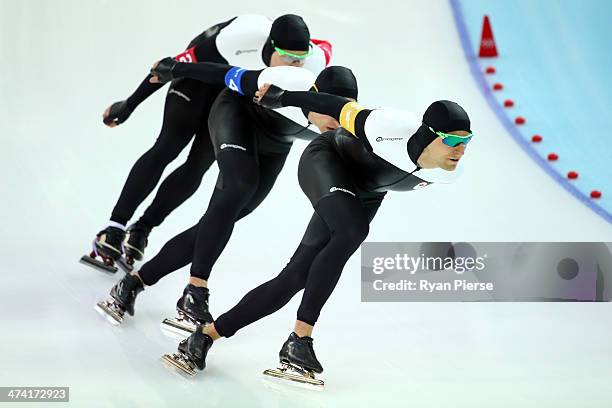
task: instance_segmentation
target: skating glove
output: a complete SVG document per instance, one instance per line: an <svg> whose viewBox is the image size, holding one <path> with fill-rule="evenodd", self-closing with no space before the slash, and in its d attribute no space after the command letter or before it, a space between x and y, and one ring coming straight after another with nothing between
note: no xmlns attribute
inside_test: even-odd
<svg viewBox="0 0 612 408"><path fill-rule="evenodd" d="M167 57L161 60L160 60L156 67L151 69L151 74L159 78L160 83L165 83L169 82L174 79L173 72L174 67L178 64L178 61L170 57Z"/></svg>
<svg viewBox="0 0 612 408"><path fill-rule="evenodd" d="M118 125L124 122L128 119L131 114L133 110L129 108L126 100L113 103L110 107L108 116L103 118L103 122L107 125L114 123Z"/></svg>
<svg viewBox="0 0 612 408"><path fill-rule="evenodd" d="M281 88L271 84L269 88L263 97L259 100L254 97L254 102L259 105L265 108L270 109L277 109L283 107L282 101L282 97L285 91Z"/></svg>

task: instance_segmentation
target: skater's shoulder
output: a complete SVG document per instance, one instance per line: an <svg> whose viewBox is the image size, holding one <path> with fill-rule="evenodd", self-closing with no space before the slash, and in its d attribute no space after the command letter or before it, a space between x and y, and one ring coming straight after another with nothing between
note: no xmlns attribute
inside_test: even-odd
<svg viewBox="0 0 612 408"><path fill-rule="evenodd" d="M225 35L229 34L234 35L246 34L255 35L259 34L268 37L272 23L271 19L263 15L251 14L245 14L243 15L239 15L234 18L229 25L224 28L221 33Z"/></svg>
<svg viewBox="0 0 612 408"><path fill-rule="evenodd" d="M289 91L305 91L309 89L314 85L316 78L312 72L303 68L287 66L279 66L277 67L269 67L264 69L259 76L258 81L258 86L261 86L267 83L273 84Z"/></svg>

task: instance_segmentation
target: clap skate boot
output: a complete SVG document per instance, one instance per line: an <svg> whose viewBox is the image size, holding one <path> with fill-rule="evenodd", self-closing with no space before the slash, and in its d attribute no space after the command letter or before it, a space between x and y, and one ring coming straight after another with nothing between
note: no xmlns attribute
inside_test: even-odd
<svg viewBox="0 0 612 408"><path fill-rule="evenodd" d="M80 262L99 270L112 273L117 273L117 268L114 262L120 259L123 253L123 243L125 236L125 232L120 228L109 226L97 234L96 238L93 242L93 251L88 255L81 257Z"/></svg>
<svg viewBox="0 0 612 408"><path fill-rule="evenodd" d="M323 372L323 368L316 357L313 346L313 339L309 337L299 337L294 331L283 345L279 354L280 366L276 369L268 369L263 372L264 375L314 387L316 389L321 389L324 385L323 381L315 378L315 373L319 374Z"/></svg>
<svg viewBox="0 0 612 408"><path fill-rule="evenodd" d="M162 356L162 361L179 370L186 375L193 376L196 374L196 370L203 370L206 366L206 357L209 350L213 343L213 339L202 332L203 326L198 325L193 333L188 338L181 341L178 347L178 352L171 354L166 354Z"/></svg>
<svg viewBox="0 0 612 408"><path fill-rule="evenodd" d="M161 325L161 329L166 335L180 340L192 334L198 325L207 325L213 322L213 318L209 311L209 288L197 287L189 283L185 288L182 296L177 302L176 306L178 317L171 319L164 319Z"/></svg>
<svg viewBox="0 0 612 408"><path fill-rule="evenodd" d="M148 243L148 239L151 229L142 225L141 223L136 222L136 223L127 228L124 244L124 248L125 256L118 260L118 265L127 273L132 272L135 261L141 261L144 257L144 252Z"/></svg>
<svg viewBox="0 0 612 408"><path fill-rule="evenodd" d="M97 311L114 325L118 325L122 323L125 312L132 316L134 315L134 310L135 300L138 294L144 290L144 285L139 277L131 274L126 274L117 284L113 286L110 292L111 297L109 300L98 302L96 306Z"/></svg>

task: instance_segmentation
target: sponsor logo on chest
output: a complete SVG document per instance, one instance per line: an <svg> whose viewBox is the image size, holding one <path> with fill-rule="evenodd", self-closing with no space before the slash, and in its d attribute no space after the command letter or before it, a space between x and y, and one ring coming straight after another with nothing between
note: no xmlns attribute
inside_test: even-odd
<svg viewBox="0 0 612 408"><path fill-rule="evenodd" d="M401 137L389 138L377 137L376 140L377 142L388 141L400 141L405 139Z"/></svg>

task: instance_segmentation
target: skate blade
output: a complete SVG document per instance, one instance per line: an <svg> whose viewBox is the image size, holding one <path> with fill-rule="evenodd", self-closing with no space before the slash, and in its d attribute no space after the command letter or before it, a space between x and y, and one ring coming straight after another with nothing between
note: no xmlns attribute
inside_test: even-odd
<svg viewBox="0 0 612 408"><path fill-rule="evenodd" d="M196 369L194 365L185 357L179 353L172 354L165 354L160 358L165 364L168 367L190 378L194 377L196 373Z"/></svg>
<svg viewBox="0 0 612 408"><path fill-rule="evenodd" d="M119 269L115 266L106 265L105 263L89 256L90 255L85 255L80 258L79 262L85 265L101 271L113 274L115 274Z"/></svg>
<svg viewBox="0 0 612 408"><path fill-rule="evenodd" d="M263 371L263 375L269 377L280 380L285 384L289 384L303 388L313 390L322 391L324 387L324 381L314 378L314 374L312 377L308 377L290 368L282 369L284 368L279 368L275 369L267 369Z"/></svg>
<svg viewBox="0 0 612 408"><path fill-rule="evenodd" d="M118 266L127 274L132 272L134 268L134 266L129 264L125 258L123 256L116 261Z"/></svg>
<svg viewBox="0 0 612 408"><path fill-rule="evenodd" d="M190 336L196 329L195 325L184 320L175 318L171 319L165 318L160 325L160 328L163 334L176 340L181 341Z"/></svg>
<svg viewBox="0 0 612 408"><path fill-rule="evenodd" d="M123 317L119 314L112 308L109 305L108 301L101 301L96 304L95 309L96 311L110 323L115 326L119 326L123 321Z"/></svg>

